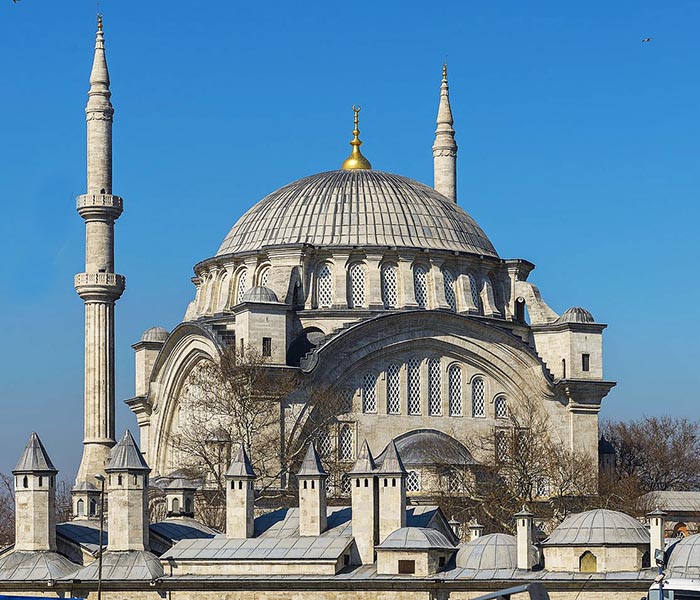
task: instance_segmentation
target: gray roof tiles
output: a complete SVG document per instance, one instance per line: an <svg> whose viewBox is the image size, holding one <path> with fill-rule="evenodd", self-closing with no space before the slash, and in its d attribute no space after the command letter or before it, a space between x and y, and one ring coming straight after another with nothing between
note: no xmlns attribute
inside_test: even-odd
<svg viewBox="0 0 700 600"><path fill-rule="evenodd" d="M34 432L32 432L25 448L13 471L13 474L41 472L55 474L58 472L48 455L38 435Z"/></svg>
<svg viewBox="0 0 700 600"><path fill-rule="evenodd" d="M62 579L77 570L79 566L56 552L35 552L15 551L0 559L0 581L46 581L50 579Z"/></svg>
<svg viewBox="0 0 700 600"><path fill-rule="evenodd" d="M256 476L255 472L251 464L248 456L244 448L243 444L240 444L237 453L226 474L226 477L234 477L255 478Z"/></svg>
<svg viewBox="0 0 700 600"><path fill-rule="evenodd" d="M112 449L110 453L110 459L105 470L108 472L113 471L145 471L149 473L150 469L128 428L121 439Z"/></svg>
<svg viewBox="0 0 700 600"><path fill-rule="evenodd" d="M609 545L641 545L650 543L649 534L644 526L632 517L620 512L603 509L597 509L568 516L552 533L542 544L546 546Z"/></svg>
<svg viewBox="0 0 700 600"><path fill-rule="evenodd" d="M103 580L110 581L150 581L163 577L164 572L159 560L154 554L144 551L130 551L112 552L108 551L103 553L102 576ZM91 581L98 579L98 560L93 562L74 573L67 578Z"/></svg>
<svg viewBox="0 0 700 600"><path fill-rule="evenodd" d="M380 473L389 474L405 474L406 470L403 464L400 454L397 449L395 441L391 439L383 455L383 459L378 470Z"/></svg>
<svg viewBox="0 0 700 600"><path fill-rule="evenodd" d="M366 474L371 473L376 469L376 465L367 441L368 440L364 440L357 458L357 460L352 470L349 474Z"/></svg>

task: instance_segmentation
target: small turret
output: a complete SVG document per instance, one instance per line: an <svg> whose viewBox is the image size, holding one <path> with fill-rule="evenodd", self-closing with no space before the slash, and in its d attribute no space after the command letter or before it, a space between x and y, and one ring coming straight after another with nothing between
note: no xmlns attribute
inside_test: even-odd
<svg viewBox="0 0 700 600"><path fill-rule="evenodd" d="M32 433L26 446L14 470L15 496L15 551L56 551L55 495L55 484L57 471L50 459L41 441L36 433Z"/></svg>
<svg viewBox="0 0 700 600"><path fill-rule="evenodd" d="M236 455L229 468L226 475L227 484L226 501L226 535L230 538L252 538L254 531L254 483L256 476L242 443Z"/></svg>
<svg viewBox="0 0 700 600"><path fill-rule="evenodd" d="M375 462L368 444L365 439L360 450L356 464L349 474L352 488L352 532L358 552L361 564L373 564L375 557L374 547L378 543L379 531L379 504L378 499Z"/></svg>
<svg viewBox="0 0 700 600"><path fill-rule="evenodd" d="M170 482L165 488L167 513L168 517L194 517L194 497L198 486L193 482L184 478L179 477Z"/></svg>
<svg viewBox="0 0 700 600"><path fill-rule="evenodd" d="M379 542L383 542L390 534L399 529L406 526L406 486L405 481L407 473L402 462L393 439L389 444L382 463L378 471L379 499Z"/></svg>
<svg viewBox="0 0 700 600"><path fill-rule="evenodd" d="M517 550L517 565L518 569L527 570L531 570L530 552L533 540L532 529L534 515L523 505L521 512L515 514L516 524Z"/></svg>
<svg viewBox="0 0 700 600"><path fill-rule="evenodd" d="M657 551L665 551L665 520L667 516L667 513L657 508L646 515L649 520L650 542L650 556L652 563L655 560Z"/></svg>
<svg viewBox="0 0 700 600"><path fill-rule="evenodd" d="M310 443L297 476L299 491L299 535L304 536L318 536L326 529L327 521L326 482L328 475L323 466L313 443Z"/></svg>

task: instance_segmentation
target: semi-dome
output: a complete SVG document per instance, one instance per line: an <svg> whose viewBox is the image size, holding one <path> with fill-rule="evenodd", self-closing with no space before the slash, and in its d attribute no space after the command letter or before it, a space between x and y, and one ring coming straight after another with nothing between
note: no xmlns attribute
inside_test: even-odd
<svg viewBox="0 0 700 600"><path fill-rule="evenodd" d="M517 541L514 536L501 533L495 533L482 536L461 546L456 557L456 565L461 568L473 570L517 569ZM530 546L529 553L530 566L538 564L538 552L534 546Z"/></svg>
<svg viewBox="0 0 700 600"><path fill-rule="evenodd" d="M441 431L429 429L420 429L408 432L399 436L394 439L399 456L404 464L414 466L443 464L458 465L468 465L479 464L474 459L466 447L453 437ZM378 465L382 464L387 451L385 447L384 451L375 459Z"/></svg>
<svg viewBox="0 0 700 600"><path fill-rule="evenodd" d="M242 302L271 303L279 303L278 298L274 291L267 287L261 286L255 286L245 292L242 297Z"/></svg>
<svg viewBox="0 0 700 600"><path fill-rule="evenodd" d="M162 342L166 340L168 336L168 331L163 328L159 327L152 327L144 331L140 339L141 342Z"/></svg>
<svg viewBox="0 0 700 600"><path fill-rule="evenodd" d="M572 307L565 311L556 321L556 323L594 323L595 321L594 317L589 311L581 307Z"/></svg>
<svg viewBox="0 0 700 600"><path fill-rule="evenodd" d="M462 208L432 188L406 177L379 171L359 169L324 172L295 181L268 195L246 212L232 228L218 250L217 256L257 250L269 246L309 244L318 247L412 247L424 249L457 251L497 257L497 252L483 231Z"/></svg>
<svg viewBox="0 0 700 600"><path fill-rule="evenodd" d="M547 546L566 546L635 545L649 544L650 540L648 531L642 524L632 517L624 513L605 509L596 509L568 516L543 543Z"/></svg>
<svg viewBox="0 0 700 600"><path fill-rule="evenodd" d="M696 579L700 578L700 534L696 534L687 537L676 543L669 550L670 555L666 570L667 577L690 578Z"/></svg>

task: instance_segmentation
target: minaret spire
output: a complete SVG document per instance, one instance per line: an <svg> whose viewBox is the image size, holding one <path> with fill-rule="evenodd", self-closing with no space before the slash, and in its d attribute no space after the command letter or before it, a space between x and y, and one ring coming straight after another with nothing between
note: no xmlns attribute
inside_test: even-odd
<svg viewBox="0 0 700 600"><path fill-rule="evenodd" d="M122 198L112 195L112 124L114 111L110 99L110 82L105 53L102 17L98 15L96 39L86 111L87 133L87 194L77 197L77 210L86 223L86 245L85 272L75 275L76 291L85 303L84 443L83 455L75 484L94 483L94 474L103 473L109 459L109 453L115 442L114 406L115 402L114 369L114 304L125 288L125 277L114 272L114 222L122 212Z"/></svg>
<svg viewBox="0 0 700 600"><path fill-rule="evenodd" d="M437 125L433 147L434 167L434 188L448 198L457 203L456 176L456 169L457 147L453 125L453 120L449 97L449 89L447 75L447 64L443 64L439 107L437 117Z"/></svg>

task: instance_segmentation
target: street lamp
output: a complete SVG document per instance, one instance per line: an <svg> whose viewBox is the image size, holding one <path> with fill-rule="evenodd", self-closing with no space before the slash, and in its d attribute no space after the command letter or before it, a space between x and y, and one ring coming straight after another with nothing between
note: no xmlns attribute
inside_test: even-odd
<svg viewBox="0 0 700 600"><path fill-rule="evenodd" d="M105 476L101 474L96 474L95 477L101 484L100 495L100 518L98 560L98 577L97 600L101 600L102 584L103 537L104 529L104 519L105 497Z"/></svg>

